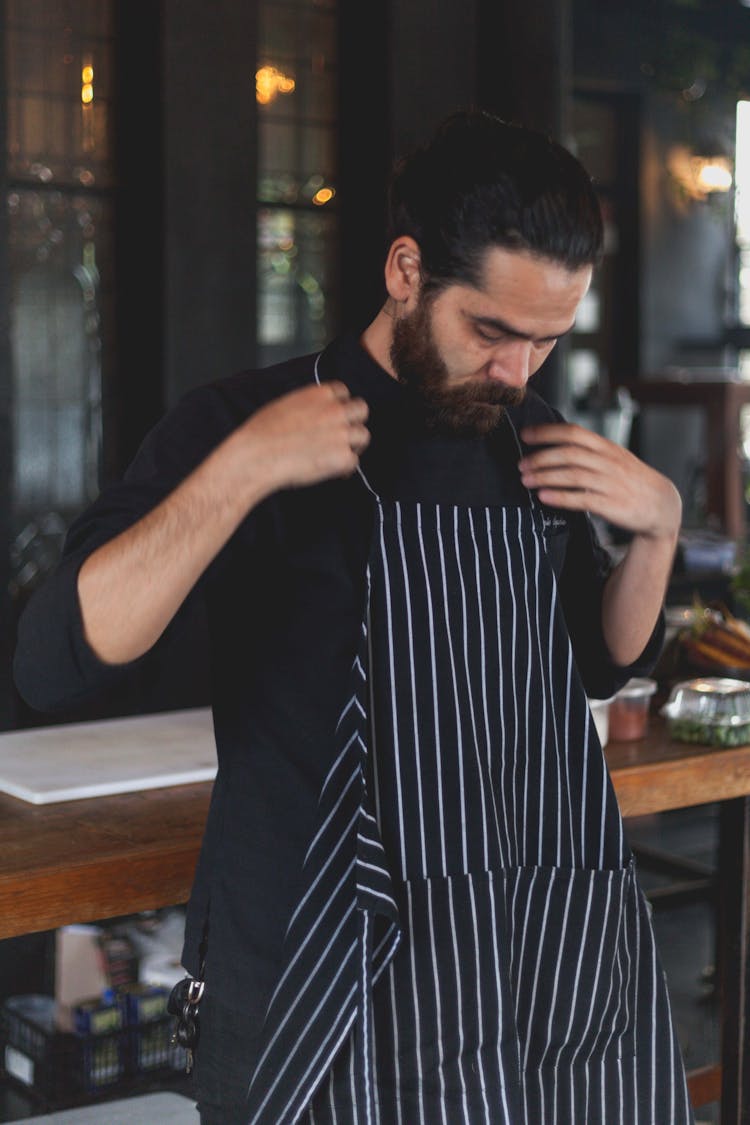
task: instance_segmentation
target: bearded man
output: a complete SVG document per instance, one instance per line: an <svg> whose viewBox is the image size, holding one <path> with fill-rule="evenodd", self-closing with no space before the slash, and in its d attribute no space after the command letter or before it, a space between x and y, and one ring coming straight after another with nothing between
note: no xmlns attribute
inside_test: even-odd
<svg viewBox="0 0 750 1125"><path fill-rule="evenodd" d="M528 383L573 321L602 254L602 219L590 178L572 154L544 136L481 112L461 111L393 169L383 306L361 336L342 335L318 354L216 380L187 395L150 434L122 482L106 491L72 526L58 570L30 603L21 622L15 668L19 689L36 708L53 709L90 695L152 648L189 599L204 598L210 628L218 770L187 918L183 962L195 985L195 1094L203 1125L326 1123L547 1125L681 1125L692 1121L683 1067L651 925L588 703L651 671L663 639L662 607L680 527L681 501L673 484L624 448L563 419ZM628 546L617 566L597 539L593 515L627 532Z"/></svg>

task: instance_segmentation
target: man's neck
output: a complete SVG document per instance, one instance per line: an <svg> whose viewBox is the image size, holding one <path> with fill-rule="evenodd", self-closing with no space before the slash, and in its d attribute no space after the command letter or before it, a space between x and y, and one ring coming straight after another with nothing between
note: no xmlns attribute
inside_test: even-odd
<svg viewBox="0 0 750 1125"><path fill-rule="evenodd" d="M394 380L396 376L390 358L390 354L393 332L393 313L390 300L388 300L362 334L360 338L360 344L373 360L381 366Z"/></svg>

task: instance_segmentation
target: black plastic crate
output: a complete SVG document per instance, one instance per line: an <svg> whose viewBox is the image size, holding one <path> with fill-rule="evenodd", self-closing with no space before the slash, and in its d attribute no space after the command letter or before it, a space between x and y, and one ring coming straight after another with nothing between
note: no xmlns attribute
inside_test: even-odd
<svg viewBox="0 0 750 1125"><path fill-rule="evenodd" d="M50 1106L64 1105L74 1099L86 1099L131 1088L142 1076L171 1073L184 1069L184 1050L171 1042L175 1020L165 1013L136 1024L126 1023L120 1028L91 1035L58 1030L53 1024L53 1008L47 1003L51 998L39 997L38 1011L22 1012L14 1009L8 1000L0 1012L0 1044L2 1048L2 1066L5 1075Z"/></svg>

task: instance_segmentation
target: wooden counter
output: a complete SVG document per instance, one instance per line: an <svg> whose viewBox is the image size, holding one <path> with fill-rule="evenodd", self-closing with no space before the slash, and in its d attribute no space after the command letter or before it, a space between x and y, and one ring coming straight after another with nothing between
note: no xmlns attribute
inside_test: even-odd
<svg viewBox="0 0 750 1125"><path fill-rule="evenodd" d="M653 718L646 736L643 740L624 742L609 741L605 755L617 796L623 817L637 816L750 796L750 745L726 749L720 749L674 741L669 738L662 720Z"/></svg>
<svg viewBox="0 0 750 1125"><path fill-rule="evenodd" d="M0 939L75 922L96 921L187 901L211 793L211 781L160 789L37 806L0 794ZM719 923L722 977L722 1063L688 1077L695 1106L714 1100L721 1089L722 1125L736 1125L750 1121L750 1044L745 1030L750 1017L750 746L719 750L671 741L661 720L653 717L647 738L637 742L609 742L605 753L623 816L630 817L720 801Z"/></svg>
<svg viewBox="0 0 750 1125"><path fill-rule="evenodd" d="M52 928L75 921L96 920L185 901L188 897L212 786L204 782L127 794L37 806L0 793L0 938ZM659 720L653 720L646 740L608 743L606 757L623 816L634 816L750 796L750 746L718 750L671 741Z"/></svg>
<svg viewBox="0 0 750 1125"><path fill-rule="evenodd" d="M145 791L35 806L0 793L0 938L53 928L74 922L93 921L184 902L189 894L211 792L210 781Z"/></svg>

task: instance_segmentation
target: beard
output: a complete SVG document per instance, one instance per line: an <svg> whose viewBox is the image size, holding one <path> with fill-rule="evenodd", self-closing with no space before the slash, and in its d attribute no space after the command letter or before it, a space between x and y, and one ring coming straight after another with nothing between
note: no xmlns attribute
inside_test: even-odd
<svg viewBox="0 0 750 1125"><path fill-rule="evenodd" d="M450 386L450 374L436 344L432 328L431 305L430 300L422 297L412 313L395 321L390 352L390 359L398 380L416 393L421 403L425 419L430 428L446 433L473 436L486 435L497 426L508 405L516 405L523 400L525 389L507 386L486 380L468 382L455 386Z"/></svg>

